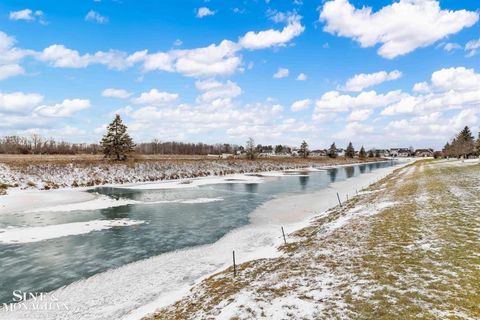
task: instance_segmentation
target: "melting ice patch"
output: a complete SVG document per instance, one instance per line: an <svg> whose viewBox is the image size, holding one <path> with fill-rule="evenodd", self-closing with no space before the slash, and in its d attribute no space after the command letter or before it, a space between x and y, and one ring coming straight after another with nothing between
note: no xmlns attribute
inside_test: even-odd
<svg viewBox="0 0 480 320"><path fill-rule="evenodd" d="M119 219L115 220L96 220L84 222L79 222L63 224L42 226L38 227L19 227L0 229L0 243L8 244L36 242L56 238L73 235L77 235L89 233L93 231L98 231L108 229L115 227L138 225L146 222L141 220Z"/></svg>

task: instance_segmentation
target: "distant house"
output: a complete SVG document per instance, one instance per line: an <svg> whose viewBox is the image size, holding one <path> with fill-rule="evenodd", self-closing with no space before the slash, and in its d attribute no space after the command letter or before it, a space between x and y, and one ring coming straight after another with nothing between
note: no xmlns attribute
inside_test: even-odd
<svg viewBox="0 0 480 320"><path fill-rule="evenodd" d="M339 148L337 150L337 156L343 157L344 155L345 157L345 149Z"/></svg>
<svg viewBox="0 0 480 320"><path fill-rule="evenodd" d="M389 157L390 155L390 151L387 149L375 149L373 150L374 154L378 154L377 153L381 156L379 157Z"/></svg>
<svg viewBox="0 0 480 320"><path fill-rule="evenodd" d="M418 157L433 157L434 155L434 150L432 149L416 149L415 152L415 156Z"/></svg>
<svg viewBox="0 0 480 320"><path fill-rule="evenodd" d="M327 150L323 149L323 150L321 149L319 150L313 150L310 152L310 156L315 157L326 157L327 155Z"/></svg>
<svg viewBox="0 0 480 320"><path fill-rule="evenodd" d="M392 157L408 157L412 156L411 152L409 148L391 148L389 151L389 155Z"/></svg>

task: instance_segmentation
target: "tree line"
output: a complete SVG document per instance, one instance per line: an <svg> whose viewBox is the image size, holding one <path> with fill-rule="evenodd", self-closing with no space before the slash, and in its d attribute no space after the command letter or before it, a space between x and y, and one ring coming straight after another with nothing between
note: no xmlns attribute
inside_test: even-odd
<svg viewBox="0 0 480 320"><path fill-rule="evenodd" d="M442 151L444 157L468 158L471 157L480 156L480 132L476 141L469 127L467 125L463 130L458 133L450 142L447 142Z"/></svg>

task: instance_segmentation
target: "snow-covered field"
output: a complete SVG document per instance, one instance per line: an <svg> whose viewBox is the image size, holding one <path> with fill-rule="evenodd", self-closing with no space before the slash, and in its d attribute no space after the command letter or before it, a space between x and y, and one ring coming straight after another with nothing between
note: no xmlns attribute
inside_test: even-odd
<svg viewBox="0 0 480 320"><path fill-rule="evenodd" d="M231 232L213 244L167 253L102 273L54 291L55 296L70 307L70 311L63 310L48 317L54 319L137 319L173 302L186 293L190 287L215 272L223 270L231 264L231 251L235 250L238 264L254 259L279 257L278 247L282 242L281 225L288 233L308 225L310 218L337 204L336 192L340 194L343 202L349 194L350 198L359 190L392 172L395 167L388 167L332 184L328 188L312 194L304 194L275 199L266 203L251 214L251 224ZM250 181L261 182L262 174L205 178L172 182L132 185L128 188L163 188L165 184L177 188L186 182L190 185L225 182L237 183ZM20 318L29 314L19 312L14 314L10 313L6 319ZM76 207L82 204L77 202L76 204L61 203L63 209L67 206ZM85 199L84 203L98 203L101 199ZM221 201L221 199L202 199L202 201ZM302 175L301 171L287 173ZM67 192L69 191L40 191L42 192ZM0 319L5 319L4 314L0 313ZM55 209L50 202L48 208ZM141 223L141 221L130 221L130 223ZM71 190L74 194L79 191Z"/></svg>
<svg viewBox="0 0 480 320"><path fill-rule="evenodd" d="M237 277L233 277L231 268L208 278L194 287L183 299L159 311L153 318L158 319L381 319L425 318L430 319L480 319L478 280L478 261L480 246L478 239L480 203L480 169L478 161L440 161L436 162L422 162L400 169L345 204L316 216L312 224L288 236L288 244L281 247L281 254L274 258L251 261L237 267Z"/></svg>

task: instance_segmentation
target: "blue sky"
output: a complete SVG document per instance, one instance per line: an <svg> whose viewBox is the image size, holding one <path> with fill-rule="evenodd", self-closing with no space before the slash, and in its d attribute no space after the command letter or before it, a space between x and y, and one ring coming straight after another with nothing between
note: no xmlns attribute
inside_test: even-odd
<svg viewBox="0 0 480 320"><path fill-rule="evenodd" d="M218 1L135 1L131 0L71 1L7 1L0 3L0 134L41 135L76 142L98 142L114 113L121 114L136 141L148 141L152 139L215 143L226 142L243 144L250 135L259 143L297 145L304 139L314 148L327 146L333 141L342 146L351 141L357 146L378 147L412 146L440 148L455 132L468 124L478 133L480 112L480 58L479 5L472 1L444 1L422 0L378 1L330 0L326 1Z"/></svg>

